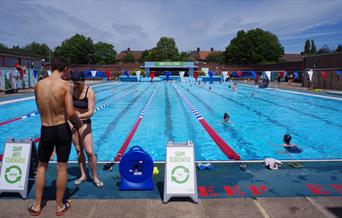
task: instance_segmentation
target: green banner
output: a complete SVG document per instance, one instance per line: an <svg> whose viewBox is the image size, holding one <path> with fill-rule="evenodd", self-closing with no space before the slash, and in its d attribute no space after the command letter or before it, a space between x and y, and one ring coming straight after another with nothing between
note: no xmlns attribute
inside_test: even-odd
<svg viewBox="0 0 342 218"><path fill-rule="evenodd" d="M177 66L177 67L181 66L185 66L184 63L185 62L154 62L154 66L156 67L161 66L166 66L170 67Z"/></svg>

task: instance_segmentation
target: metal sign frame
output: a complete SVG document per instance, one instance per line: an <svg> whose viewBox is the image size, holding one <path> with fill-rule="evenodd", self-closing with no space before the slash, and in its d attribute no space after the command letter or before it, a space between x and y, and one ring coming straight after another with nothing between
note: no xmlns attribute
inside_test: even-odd
<svg viewBox="0 0 342 218"><path fill-rule="evenodd" d="M171 198L176 197L187 197L191 198L194 203L198 203L198 198L197 181L196 168L195 163L195 159L194 144L190 141L189 141L185 143L177 143L170 141L167 144L166 152L165 167L164 186L163 203L167 203ZM194 175L193 182L193 188L194 192L192 193L170 193L169 190L168 177L167 179L168 173L168 167L167 167L169 162L168 157L168 147L181 147L192 148L192 152L193 158L191 163L190 161L190 169L192 166L193 170L193 177Z"/></svg>

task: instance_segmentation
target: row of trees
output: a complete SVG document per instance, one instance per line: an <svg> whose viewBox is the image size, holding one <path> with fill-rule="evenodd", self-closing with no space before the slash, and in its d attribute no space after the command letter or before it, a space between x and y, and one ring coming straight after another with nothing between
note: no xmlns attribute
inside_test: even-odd
<svg viewBox="0 0 342 218"><path fill-rule="evenodd" d="M161 37L156 46L156 47L153 48L149 50L145 50L142 54L140 61L140 62L149 61L193 61L189 52L179 52L178 47L177 49L176 43L174 39L169 37Z"/></svg>
<svg viewBox="0 0 342 218"><path fill-rule="evenodd" d="M206 59L207 63L213 63L239 65L253 64L276 63L284 53L284 49L280 43L276 35L270 32L258 28L247 31L240 30L234 38L230 42L224 52L213 52L208 55ZM38 55L48 60L53 56L62 56L71 64L111 64L115 63L117 53L113 45L101 41L96 43L89 37L77 34L65 40L52 51L46 44L41 44L33 42L23 47L15 46L10 48L0 43L0 50L24 53L31 55ZM140 60L136 60L132 52L129 52L120 60L126 63L132 63L138 61L142 62L149 61L194 61L190 52L180 52L177 47L174 39L167 37L161 37L155 47L149 50L145 50L142 54ZM314 40L307 39L305 43L303 54L307 55L316 54L320 54L332 52L329 47L325 45L317 51ZM342 45L339 45L335 51L342 52Z"/></svg>
<svg viewBox="0 0 342 218"><path fill-rule="evenodd" d="M100 42L94 43L92 39L88 37L78 34L77 34L72 37L63 41L61 45L56 47L54 52L54 56L61 56L68 60L70 64L111 64L115 63L115 60L117 53L115 50L113 45L104 42Z"/></svg>
<svg viewBox="0 0 342 218"><path fill-rule="evenodd" d="M41 44L34 42L31 43L23 47L15 46L14 46L11 48L10 48L5 45L1 43L0 44L0 51L11 52L21 53L31 55L36 55L42 57L47 60L48 60L49 56L51 56L52 51L51 50L46 44Z"/></svg>
<svg viewBox="0 0 342 218"><path fill-rule="evenodd" d="M207 62L216 63L241 64L255 64L277 62L279 57L283 54L283 49L277 37L272 33L259 29L254 29L246 32L242 30L238 32L236 37L232 40L224 52L214 52L208 55ZM15 46L12 48L8 48L4 45L0 44L0 49L4 50L13 51L34 55L38 55L48 60L52 56L62 56L71 64L111 64L115 63L117 53L112 45L107 43L101 42L94 43L92 39L83 35L77 34L65 40L52 51L46 44L41 44L33 42L23 47ZM149 50L145 50L142 54L140 60L135 60L134 55L129 51L121 60L126 63L131 63L137 61L143 62L148 61L194 61L190 52L180 52L177 47L174 39L167 37L161 37L155 47Z"/></svg>
<svg viewBox="0 0 342 218"><path fill-rule="evenodd" d="M34 42L22 47L16 46L10 48L0 43L0 51L16 52L19 53L31 55L35 55L39 56L43 58L47 61L54 56L61 56L68 60L69 64L114 64L117 53L115 50L113 45L107 43L101 42L94 43L92 39L88 37L78 34L77 34L72 37L63 41L61 45L56 47L53 52L46 44L41 44Z"/></svg>
<svg viewBox="0 0 342 218"><path fill-rule="evenodd" d="M328 47L328 45L324 44L318 51L317 49L314 40L307 39L305 42L304 48L304 52L303 50L302 54L306 55L323 54L335 52L342 52L342 46L340 43L335 50Z"/></svg>
<svg viewBox="0 0 342 218"><path fill-rule="evenodd" d="M254 64L274 63L278 62L279 58L284 54L284 49L280 43L276 35L270 32L258 28L248 31L240 30L235 37L231 40L229 44L226 48L224 52L214 52L209 54L206 59L206 62L211 63L217 63L221 64L224 63L237 65Z"/></svg>

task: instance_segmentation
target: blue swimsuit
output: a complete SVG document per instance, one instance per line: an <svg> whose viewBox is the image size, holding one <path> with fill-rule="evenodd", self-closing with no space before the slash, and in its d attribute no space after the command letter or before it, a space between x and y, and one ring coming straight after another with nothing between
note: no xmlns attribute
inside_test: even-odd
<svg viewBox="0 0 342 218"><path fill-rule="evenodd" d="M304 150L296 146L286 146L288 147L284 147L288 152L293 153L300 153Z"/></svg>

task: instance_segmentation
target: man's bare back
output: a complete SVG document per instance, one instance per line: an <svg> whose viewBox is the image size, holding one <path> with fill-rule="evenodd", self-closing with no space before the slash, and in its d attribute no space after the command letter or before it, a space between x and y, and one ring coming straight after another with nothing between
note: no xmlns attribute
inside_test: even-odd
<svg viewBox="0 0 342 218"><path fill-rule="evenodd" d="M70 91L70 86L68 82L63 80L60 77L56 77L52 76L39 81L35 87L35 92L37 105L39 112L41 116L41 122L43 126L54 126L60 124L65 123L67 119L66 113L68 96L67 95L71 96Z"/></svg>

